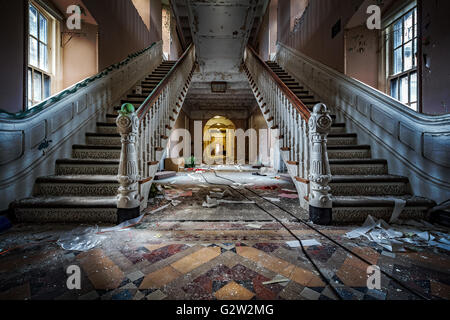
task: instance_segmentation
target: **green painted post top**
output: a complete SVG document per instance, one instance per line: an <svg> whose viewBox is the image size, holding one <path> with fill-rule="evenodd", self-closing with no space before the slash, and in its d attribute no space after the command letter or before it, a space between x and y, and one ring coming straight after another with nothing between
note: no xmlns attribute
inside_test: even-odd
<svg viewBox="0 0 450 320"><path fill-rule="evenodd" d="M126 116L135 112L135 110L134 105L133 105L129 103L124 103L126 104L123 104L120 111L119 112L121 115Z"/></svg>

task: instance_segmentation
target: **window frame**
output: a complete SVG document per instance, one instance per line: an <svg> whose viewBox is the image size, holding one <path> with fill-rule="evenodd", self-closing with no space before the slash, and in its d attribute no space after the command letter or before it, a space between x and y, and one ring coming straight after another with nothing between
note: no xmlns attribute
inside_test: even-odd
<svg viewBox="0 0 450 320"><path fill-rule="evenodd" d="M52 41L53 37L52 26L54 18L44 9L37 3L33 1L28 1L27 6L28 26L26 33L27 52L26 57L27 61L25 70L26 80L26 97L25 102L26 110L29 110L38 104L51 96L52 90L52 84L54 77L52 71ZM32 6L37 12L37 37L31 33L31 27L29 23L30 19L30 12ZM41 77L41 99L39 100L35 99L34 92L35 92L34 88L35 84L34 77L36 73L40 73ZM37 41L37 62L38 66L33 65L30 60L31 48L30 44L32 38ZM47 70L42 70L40 63L41 52L40 47L41 43L46 46L47 56ZM41 41L40 26L40 17L42 16L46 19L47 25L46 43ZM48 77L48 95L46 95L45 84L46 77ZM31 72L31 80L29 74L30 70ZM30 81L31 83L31 89L30 86Z"/></svg>
<svg viewBox="0 0 450 320"><path fill-rule="evenodd" d="M386 53L385 57L386 61L385 68L386 66L386 91L390 96L406 105L414 111L419 112L421 108L420 101L420 81L419 72L420 56L419 41L420 37L419 22L419 7L417 2L413 1L403 8L399 14L385 25L383 29L386 48ZM405 18L412 13L412 35L410 40L405 41ZM406 76L408 79L408 97L407 102L401 101L401 82ZM412 56L411 54L412 64L411 69L405 70L405 48L411 43ZM394 35L395 25L400 21L402 22L401 35L401 40L398 46L394 46ZM394 69L395 61L395 51L401 48L401 71L396 73ZM411 79L416 75L416 99L412 102L411 85ZM396 79L397 83L395 96L392 91L393 83Z"/></svg>

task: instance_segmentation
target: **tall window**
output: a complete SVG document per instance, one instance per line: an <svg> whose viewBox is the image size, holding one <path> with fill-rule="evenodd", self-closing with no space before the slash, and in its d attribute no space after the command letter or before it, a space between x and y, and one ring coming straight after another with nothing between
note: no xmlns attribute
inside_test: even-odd
<svg viewBox="0 0 450 320"><path fill-rule="evenodd" d="M388 62L388 85L390 88L390 95L394 98L409 106L413 110L418 111L418 84L417 61L417 28L417 7L414 7L387 27L386 34L387 34Z"/></svg>
<svg viewBox="0 0 450 320"><path fill-rule="evenodd" d="M51 88L51 76L49 72L49 20L44 13L35 6L31 4L29 6L29 41L28 74L28 89L27 93L28 101L28 108L44 100L50 96Z"/></svg>

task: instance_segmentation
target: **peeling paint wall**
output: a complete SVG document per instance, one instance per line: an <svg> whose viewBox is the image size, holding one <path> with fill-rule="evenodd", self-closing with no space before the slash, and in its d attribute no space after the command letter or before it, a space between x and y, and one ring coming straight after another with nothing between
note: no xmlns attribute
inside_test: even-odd
<svg viewBox="0 0 450 320"><path fill-rule="evenodd" d="M379 44L379 31L375 30L368 30L366 26L360 26L345 31L345 73L349 76L361 81L370 86L378 89L378 74L379 52L378 48Z"/></svg>

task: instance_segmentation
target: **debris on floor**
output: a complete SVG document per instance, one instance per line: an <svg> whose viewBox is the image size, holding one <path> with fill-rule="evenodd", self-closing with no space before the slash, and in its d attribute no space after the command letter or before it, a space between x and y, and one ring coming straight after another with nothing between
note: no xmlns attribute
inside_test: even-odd
<svg viewBox="0 0 450 320"><path fill-rule="evenodd" d="M257 229L261 229L262 227L261 225L255 224L247 224L246 226L250 228Z"/></svg>
<svg viewBox="0 0 450 320"><path fill-rule="evenodd" d="M225 196L229 196L233 195L231 193L228 189L222 192L218 192L210 191L210 194L211 198L221 199L225 197Z"/></svg>
<svg viewBox="0 0 450 320"><path fill-rule="evenodd" d="M450 238L448 232L441 228L424 221L420 222L412 220L405 221L397 220L396 225L390 225L383 220L375 220L372 216L368 216L362 227L353 230L345 235L349 239L356 239L364 237L370 241L375 242L392 253L395 248L399 251L403 251L405 246L412 245L416 247L422 247L431 246L450 251Z"/></svg>
<svg viewBox="0 0 450 320"><path fill-rule="evenodd" d="M180 202L182 201L176 200L172 200L171 202L172 206L176 207L177 206L182 203Z"/></svg>
<svg viewBox="0 0 450 320"><path fill-rule="evenodd" d="M98 226L94 227L84 228L81 227L65 233L58 239L57 244L61 246L63 249L71 251L78 251L85 252L90 250L100 245L107 237L100 234Z"/></svg>
<svg viewBox="0 0 450 320"><path fill-rule="evenodd" d="M207 201L203 202L202 206L208 208L213 208L217 207L220 204L255 204L255 202L253 201L230 200L227 200L212 198L208 195L207 194L206 200Z"/></svg>
<svg viewBox="0 0 450 320"><path fill-rule="evenodd" d="M270 281L262 282L263 285L277 284L286 285L287 283L287 282L291 281L291 280L281 275L277 275L271 280Z"/></svg>
<svg viewBox="0 0 450 320"><path fill-rule="evenodd" d="M104 233L118 231L122 231L134 226L138 225L141 222L145 215L142 215L138 217L124 222L114 227L109 228L101 229L99 233L103 234Z"/></svg>
<svg viewBox="0 0 450 320"><path fill-rule="evenodd" d="M161 172L157 172L155 175L154 180L161 180L170 178L175 177L177 173L174 171L163 171Z"/></svg>
<svg viewBox="0 0 450 320"><path fill-rule="evenodd" d="M301 240L301 244L305 247L314 246L321 246L321 243L319 242L315 239L309 239L307 240ZM300 247L300 242L298 241L289 241L285 243L292 248L296 248Z"/></svg>
<svg viewBox="0 0 450 320"><path fill-rule="evenodd" d="M278 198L266 197L262 197L265 199L271 202L279 202L282 201Z"/></svg>
<svg viewBox="0 0 450 320"><path fill-rule="evenodd" d="M289 199L298 199L299 195L298 197L298 194L288 193L290 194L286 193L283 193L279 195L279 197Z"/></svg>
<svg viewBox="0 0 450 320"><path fill-rule="evenodd" d="M293 193L297 194L297 190L293 189L287 189L285 188L280 190L285 193Z"/></svg>

